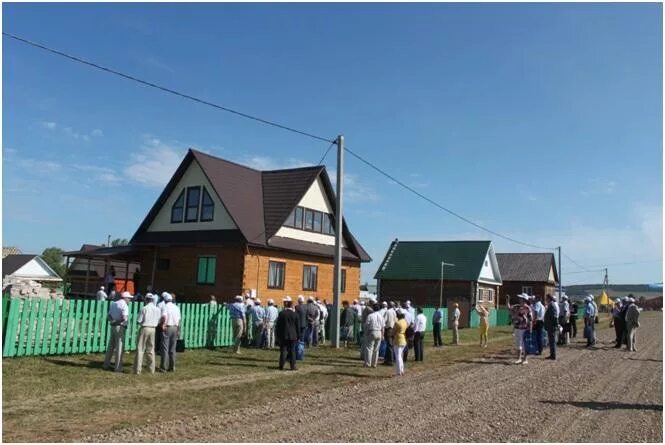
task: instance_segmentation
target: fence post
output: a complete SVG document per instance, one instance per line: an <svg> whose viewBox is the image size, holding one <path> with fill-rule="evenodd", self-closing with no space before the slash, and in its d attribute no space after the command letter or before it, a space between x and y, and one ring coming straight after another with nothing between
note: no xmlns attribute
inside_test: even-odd
<svg viewBox="0 0 665 445"><path fill-rule="evenodd" d="M21 301L18 299L11 299L9 305L7 317L7 324L6 329L4 329L5 334L3 338L4 344L3 357L12 357L16 355L16 339L17 333L16 331L20 314L20 307Z"/></svg>

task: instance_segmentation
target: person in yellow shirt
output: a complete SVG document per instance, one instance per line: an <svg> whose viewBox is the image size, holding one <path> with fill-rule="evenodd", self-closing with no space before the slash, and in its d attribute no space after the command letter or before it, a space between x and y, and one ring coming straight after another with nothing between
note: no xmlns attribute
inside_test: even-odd
<svg viewBox="0 0 665 445"><path fill-rule="evenodd" d="M480 320L479 324L480 342L480 347L487 347L488 336L489 324L489 312L487 308L478 304L476 306L476 311L478 312Z"/></svg>
<svg viewBox="0 0 665 445"><path fill-rule="evenodd" d="M407 343L406 337L407 323L405 319L405 313L401 309L397 313L397 320L394 327L393 333L394 357L397 376L403 376L404 374L403 351Z"/></svg>

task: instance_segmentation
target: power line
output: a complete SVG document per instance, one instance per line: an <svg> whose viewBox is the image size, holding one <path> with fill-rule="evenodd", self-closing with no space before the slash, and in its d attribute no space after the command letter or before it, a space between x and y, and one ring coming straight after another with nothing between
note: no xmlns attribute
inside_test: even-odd
<svg viewBox="0 0 665 445"><path fill-rule="evenodd" d="M630 265L643 264L656 263L660 263L664 260L647 260L645 261L626 262L618 263L610 263L602 265L598 265L588 266L586 267L600 267L621 266ZM604 271L604 269L592 269L590 270L588 269L583 271L578 271L568 272L568 274L573 274L586 273L593 272Z"/></svg>
<svg viewBox="0 0 665 445"><path fill-rule="evenodd" d="M143 85L205 105L234 114L241 117L252 120L284 130L314 139L330 143L335 141L308 132L297 129L245 113L202 99L138 78L84 59L46 46L6 32L2 32L3 35L12 39L66 58L71 60L117 76L139 83Z"/></svg>
<svg viewBox="0 0 665 445"><path fill-rule="evenodd" d="M324 161L332 147L336 145L336 141L333 141L327 149L319 161L316 165L322 165L323 160Z"/></svg>
<svg viewBox="0 0 665 445"><path fill-rule="evenodd" d="M374 170L416 195L433 205L463 221L476 227L486 232L517 244L537 249L554 250L553 248L549 248L523 242L501 234L476 223L465 217L445 207L437 202L414 189L383 170L354 152L345 146L345 150L354 157Z"/></svg>
<svg viewBox="0 0 665 445"><path fill-rule="evenodd" d="M569 256L564 253L561 254L574 264L580 268L586 271L590 271L584 266L583 266L574 260Z"/></svg>

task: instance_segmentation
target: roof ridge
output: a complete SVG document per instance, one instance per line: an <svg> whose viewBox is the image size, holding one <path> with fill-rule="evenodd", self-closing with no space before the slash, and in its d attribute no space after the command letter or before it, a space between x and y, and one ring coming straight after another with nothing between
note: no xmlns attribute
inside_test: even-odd
<svg viewBox="0 0 665 445"><path fill-rule="evenodd" d="M462 242L467 243L471 242L486 243L491 243L491 240L399 240L399 243L445 243Z"/></svg>
<svg viewBox="0 0 665 445"><path fill-rule="evenodd" d="M230 160L217 156L206 153L196 149L190 147L189 149L193 155L198 156L206 156L214 159L220 161L258 173L262 173L262 171Z"/></svg>

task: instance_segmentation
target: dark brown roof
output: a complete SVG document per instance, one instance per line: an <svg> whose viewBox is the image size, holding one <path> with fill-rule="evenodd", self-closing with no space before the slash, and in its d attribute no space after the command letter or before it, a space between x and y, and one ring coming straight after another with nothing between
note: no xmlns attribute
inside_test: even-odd
<svg viewBox="0 0 665 445"><path fill-rule="evenodd" d="M137 245L157 244L161 243L180 244L207 242L217 243L242 239L253 245L283 249L284 243L274 238L275 234L315 180L320 177L330 201L334 208L334 193L324 166L318 166L268 171L260 171L190 149L182 162L133 237L130 244ZM230 231L198 231L146 232L149 226L189 166L195 159L198 163L238 229ZM350 232L344 221L343 235L353 259L363 261L371 261L370 257ZM308 242L300 242L297 247L301 252L319 255L326 246Z"/></svg>
<svg viewBox="0 0 665 445"><path fill-rule="evenodd" d="M500 271L503 281L534 282L549 282L549 276L550 268L554 267L554 277L556 282L558 282L558 273L554 259L553 253L497 253L496 256Z"/></svg>
<svg viewBox="0 0 665 445"><path fill-rule="evenodd" d="M269 247L278 249L298 252L331 258L334 258L334 246L315 243L289 238L273 236L270 241ZM344 248L342 250L342 257L346 260L358 260L358 257L348 249Z"/></svg>
<svg viewBox="0 0 665 445"><path fill-rule="evenodd" d="M9 255L2 259L2 272L3 276L10 275L15 272L30 261L38 255L32 254L17 254L13 255Z"/></svg>

